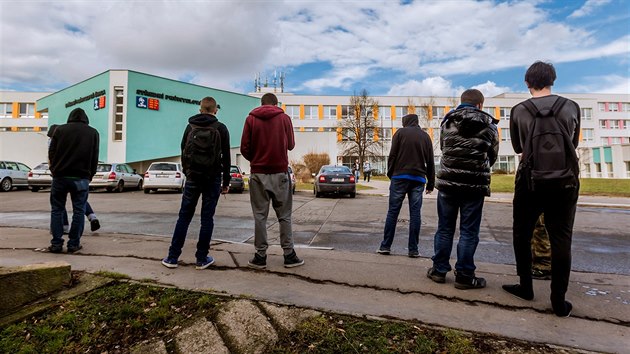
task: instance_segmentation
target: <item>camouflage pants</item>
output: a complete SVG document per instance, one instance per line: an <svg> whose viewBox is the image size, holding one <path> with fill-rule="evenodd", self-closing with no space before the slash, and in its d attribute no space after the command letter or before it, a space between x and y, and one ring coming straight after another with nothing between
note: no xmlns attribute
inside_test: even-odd
<svg viewBox="0 0 630 354"><path fill-rule="evenodd" d="M544 214L541 214L536 223L531 242L532 262L532 269L535 269L543 271L551 271L551 249L549 237L546 230L544 220Z"/></svg>

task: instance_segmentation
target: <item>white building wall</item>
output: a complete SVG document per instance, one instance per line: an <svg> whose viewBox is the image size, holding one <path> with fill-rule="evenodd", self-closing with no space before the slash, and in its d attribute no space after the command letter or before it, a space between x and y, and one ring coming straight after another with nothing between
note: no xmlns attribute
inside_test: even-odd
<svg viewBox="0 0 630 354"><path fill-rule="evenodd" d="M6 160L19 162L23 163L32 168L43 162L48 162L48 157L47 155L48 139L45 132L0 132L0 160Z"/></svg>

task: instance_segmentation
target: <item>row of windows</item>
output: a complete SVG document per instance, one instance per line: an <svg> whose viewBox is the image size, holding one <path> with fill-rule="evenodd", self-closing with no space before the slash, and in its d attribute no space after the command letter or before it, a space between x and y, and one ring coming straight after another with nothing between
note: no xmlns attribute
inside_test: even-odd
<svg viewBox="0 0 630 354"><path fill-rule="evenodd" d="M600 128L605 129L630 129L630 120L600 120Z"/></svg>
<svg viewBox="0 0 630 354"><path fill-rule="evenodd" d="M394 113L396 117L401 118L406 115L412 113L418 114L422 118L426 119L428 114L428 106L395 106L392 113L392 106L378 106L377 112L371 112L371 116L381 119L391 119ZM350 106L346 105L341 106L341 112L338 111L339 107L335 105L323 105L322 110L321 119L328 119L348 118L354 116ZM303 119L320 119L320 106L316 105L303 105ZM285 113L293 119L300 119L300 105L285 105ZM448 111L446 106L431 106L431 117L435 119L443 118ZM499 119L509 120L511 107L499 107ZM484 107L484 111L495 117L496 112L495 107Z"/></svg>
<svg viewBox="0 0 630 354"><path fill-rule="evenodd" d="M599 111L604 112L630 112L630 103L624 102L599 102L598 105Z"/></svg>
<svg viewBox="0 0 630 354"><path fill-rule="evenodd" d="M46 127L0 127L0 132L45 132L49 129Z"/></svg>
<svg viewBox="0 0 630 354"><path fill-rule="evenodd" d="M35 103L18 103L18 117L23 118L35 118ZM13 117L14 112L13 107L13 103L9 102L0 103L0 118L9 118Z"/></svg>

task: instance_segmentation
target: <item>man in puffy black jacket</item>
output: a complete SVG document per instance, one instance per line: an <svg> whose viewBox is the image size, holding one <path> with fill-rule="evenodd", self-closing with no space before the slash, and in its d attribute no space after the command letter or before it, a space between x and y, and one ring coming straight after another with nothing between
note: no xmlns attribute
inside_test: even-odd
<svg viewBox="0 0 630 354"><path fill-rule="evenodd" d="M484 198L490 195L490 168L498 157L498 136L496 124L498 121L482 110L484 98L482 93L474 88L462 92L460 106L447 114L441 124L440 146L442 151L441 168L437 175L436 187L439 191L437 205L439 221L437 231L434 238L434 246L433 267L428 270L427 276L438 283L444 283L446 274L452 269L449 262L458 214L460 214L460 236L457 248L457 261L455 265L455 287L459 289L483 288L486 284L485 279L475 276L474 254L479 241L479 234Z"/></svg>
<svg viewBox="0 0 630 354"><path fill-rule="evenodd" d="M96 172L99 152L99 135L97 130L89 126L89 120L83 109L77 108L70 113L66 124L57 127L51 137L48 153L51 173L53 178L50 195L51 211L51 219L50 226L52 235L51 246L47 249L54 254L62 252L63 242L63 219L68 192L71 197L73 208L73 215L68 237L67 251L72 253L81 249L80 239L84 228L84 216L88 193L89 183Z"/></svg>
<svg viewBox="0 0 630 354"><path fill-rule="evenodd" d="M434 188L434 179L435 181L433 147L429 135L420 128L417 114L408 114L402 118L403 128L399 129L394 135L390 152L388 158L388 167L387 176L391 179L389 191L389 206L384 229L384 238L376 253L388 255L394 238L399 213L406 194L409 199L409 208L410 216L409 229L408 256L414 258L419 257L418 244L421 222L422 193L426 189L427 194L431 193Z"/></svg>

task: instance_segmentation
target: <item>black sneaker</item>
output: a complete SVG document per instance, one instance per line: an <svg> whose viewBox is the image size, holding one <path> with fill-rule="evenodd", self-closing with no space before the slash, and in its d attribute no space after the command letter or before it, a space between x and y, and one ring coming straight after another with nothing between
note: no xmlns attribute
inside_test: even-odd
<svg viewBox="0 0 630 354"><path fill-rule="evenodd" d="M484 278L477 277L473 275L468 275L456 274L456 277L454 287L461 290L474 289L478 289L486 287L486 282Z"/></svg>
<svg viewBox="0 0 630 354"><path fill-rule="evenodd" d="M379 254L386 255L390 255L390 252L392 252L388 249L383 248L379 248L376 252Z"/></svg>
<svg viewBox="0 0 630 354"><path fill-rule="evenodd" d="M419 258L420 256L418 251L412 251L408 253L408 257L411 258Z"/></svg>
<svg viewBox="0 0 630 354"><path fill-rule="evenodd" d="M99 228L100 230L100 225L99 220L95 218L96 219L94 219L90 221L91 231L93 232L98 230Z"/></svg>
<svg viewBox="0 0 630 354"><path fill-rule="evenodd" d="M442 273L437 271L432 267L428 269L427 273L427 277L437 283L445 283L445 281L446 273Z"/></svg>
<svg viewBox="0 0 630 354"><path fill-rule="evenodd" d="M533 279L544 280L551 280L551 271L549 270L542 270L533 268L531 274L532 272L532 277Z"/></svg>
<svg viewBox="0 0 630 354"><path fill-rule="evenodd" d="M556 316L561 317L569 317L571 314L573 308L571 303L567 301L563 301L563 303L559 304L554 304L552 301L552 307L554 312Z"/></svg>
<svg viewBox="0 0 630 354"><path fill-rule="evenodd" d="M302 259L298 258L295 251L292 251L292 253L284 256L284 267L289 268L296 267L300 266L304 264L304 262Z"/></svg>
<svg viewBox="0 0 630 354"><path fill-rule="evenodd" d="M533 290L530 289L528 290L523 287L519 284L516 284L512 285L503 285L502 288L507 292L521 299L528 300L532 300L534 299L534 295Z"/></svg>
<svg viewBox="0 0 630 354"><path fill-rule="evenodd" d="M83 248L82 245L79 244L78 246L74 247L68 247L67 251L69 252L67 253L74 253L82 249Z"/></svg>
<svg viewBox="0 0 630 354"><path fill-rule="evenodd" d="M63 247L61 246L54 246L52 245L47 248L48 252L53 253L62 253L63 249Z"/></svg>
<svg viewBox="0 0 630 354"><path fill-rule="evenodd" d="M253 268L260 269L265 269L266 267L266 262L267 256L260 256L259 254L255 253L254 258L248 261L248 266Z"/></svg>

